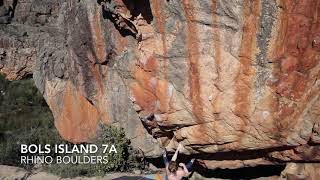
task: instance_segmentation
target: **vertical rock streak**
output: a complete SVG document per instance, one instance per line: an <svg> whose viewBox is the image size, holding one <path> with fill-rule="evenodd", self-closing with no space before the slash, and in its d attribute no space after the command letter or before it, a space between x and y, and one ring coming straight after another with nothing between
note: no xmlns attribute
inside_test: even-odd
<svg viewBox="0 0 320 180"><path fill-rule="evenodd" d="M105 91L104 82L100 68L101 67L99 63L102 63L106 61L106 45L103 32L103 29L101 25L101 11L98 10L100 9L94 8L93 12L90 13L90 25L92 34L93 52L91 52L95 55L92 57L89 54L89 58L94 58L93 59L94 64L91 64L90 68L94 78L97 84L96 86L97 92L96 100L97 104L97 108L102 120L106 122L109 122L109 117L108 112L107 103L105 99L106 95Z"/></svg>
<svg viewBox="0 0 320 180"><path fill-rule="evenodd" d="M183 5L186 17L187 23L187 47L188 51L187 56L189 60L189 80L190 96L192 104L193 112L197 120L197 121L202 122L203 120L203 110L202 101L200 96L201 88L200 82L199 61L199 50L198 35L197 37L198 31L196 26L197 25L192 22L194 19L195 10L193 6L193 1L188 0L184 0Z"/></svg>
<svg viewBox="0 0 320 180"><path fill-rule="evenodd" d="M157 23L158 27L161 37L163 56L163 73L164 79L168 80L168 71L167 73L168 67L168 59L167 57L168 53L166 39L166 22L165 13L163 13L165 6L164 8L164 4L163 0L159 0L154 2L155 5L154 6L155 15L157 19Z"/></svg>
<svg viewBox="0 0 320 180"><path fill-rule="evenodd" d="M256 44L256 36L254 36L257 32L257 28L259 24L260 6L260 0L254 1L246 0L243 5L244 9L244 15L243 19L244 19L242 39L241 44L239 55L240 66L239 69L239 74L235 84L235 112L237 116L241 117L244 122L247 122L250 115L251 108L251 104L252 104L251 100L253 85L253 81L255 73L255 70L253 66L253 61L255 56Z"/></svg>
<svg viewBox="0 0 320 180"><path fill-rule="evenodd" d="M217 82L218 86L219 88L219 83L221 79L220 75L221 57L221 51L220 32L219 27L215 27L214 25L215 23L219 23L219 16L217 10L218 12L218 0L212 0L212 8L211 6L212 12L212 20L213 38L213 42L214 56L217 69L216 71L218 75L218 78L216 84Z"/></svg>
<svg viewBox="0 0 320 180"><path fill-rule="evenodd" d="M157 95L159 99L162 103L160 103L160 109L161 113L164 113L170 111L169 106L170 97L168 95L166 96L163 95L168 94L166 91L168 91L169 86L168 73L168 57L167 59L168 53L167 47L166 32L166 20L164 11L165 5L163 0L153 2L155 3L154 7L155 15L157 19L157 22L159 30L161 36L162 48L163 63L162 68L163 70L162 75L164 80L162 82L162 87L160 88L164 88L165 92L164 93L158 92ZM168 118L163 118L166 119Z"/></svg>
<svg viewBox="0 0 320 180"><path fill-rule="evenodd" d="M220 70L221 72L221 48L222 48L220 43L220 27L215 27L215 23L219 24L218 5L218 0L213 0L211 1L212 3L211 7L212 11L212 23L213 43L212 41L214 52L214 59L216 67L217 78L214 83L215 83L215 87L220 91L221 75ZM222 98L220 93L218 93L213 103L212 104L212 109L214 113L220 113L221 99Z"/></svg>

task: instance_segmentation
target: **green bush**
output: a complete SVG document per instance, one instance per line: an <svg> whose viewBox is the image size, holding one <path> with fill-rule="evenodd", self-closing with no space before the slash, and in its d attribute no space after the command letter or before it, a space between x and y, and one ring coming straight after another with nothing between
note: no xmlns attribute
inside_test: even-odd
<svg viewBox="0 0 320 180"><path fill-rule="evenodd" d="M33 165L25 166L20 164L20 144L53 144L62 142L62 140L58 134L57 130L54 128L53 117L51 112L44 99L37 89L32 79L25 79L11 82L6 80L3 76L0 75L0 141L0 164L3 164L17 166L23 166L30 169Z"/></svg>
<svg viewBox="0 0 320 180"><path fill-rule="evenodd" d="M116 145L117 153L110 153L108 159L109 163L108 163L101 168L105 169L107 171L124 171L129 168L127 166L127 161L129 158L129 153L128 148L130 144L129 140L125 138L125 134L123 129L113 128L115 127L101 125L100 132L95 142L99 147L103 144L112 144ZM100 151L104 149L100 148ZM103 152L98 152L101 154Z"/></svg>
<svg viewBox="0 0 320 180"><path fill-rule="evenodd" d="M28 130L32 128L43 127L53 128L53 118L51 113L44 99L34 84L34 81L31 79L27 79L16 81L8 82L4 77L0 75L0 133L11 131L15 131Z"/></svg>
<svg viewBox="0 0 320 180"><path fill-rule="evenodd" d="M92 156L108 156L108 163L104 164L103 163L97 164L53 164L47 167L48 171L61 177L65 178L69 177L84 176L104 176L107 172L120 171L130 171L134 169L143 169L144 167L142 162L136 155L130 146L130 142L125 136L124 130L110 126L101 125L100 132L97 137L97 138L92 141L99 147L103 144L107 144L109 145L114 144L118 153L103 154L103 148L100 148L98 152L94 154L89 154ZM74 154L74 156L79 155L80 154Z"/></svg>
<svg viewBox="0 0 320 180"><path fill-rule="evenodd" d="M40 127L36 129L31 129L28 131L22 131L18 133L14 134L11 134L6 137L5 140L0 143L0 160L1 164L3 164L15 166L19 166L27 169L31 169L34 165L35 164L20 164L20 156L22 155L20 152L20 145L23 144L55 144L64 143L64 142L60 137L56 129L49 129ZM36 156L41 154L23 154L26 156ZM55 154L51 153L53 154L49 154L47 155L55 156Z"/></svg>

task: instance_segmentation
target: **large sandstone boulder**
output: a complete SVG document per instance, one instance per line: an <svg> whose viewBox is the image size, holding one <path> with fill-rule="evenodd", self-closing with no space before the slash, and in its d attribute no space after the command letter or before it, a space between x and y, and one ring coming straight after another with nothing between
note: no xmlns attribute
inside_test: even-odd
<svg viewBox="0 0 320 180"><path fill-rule="evenodd" d="M11 7L14 13L10 15L9 23L0 24L0 72L7 74L9 79L18 79L32 74L37 86L47 100L55 118L55 124L63 138L73 142L81 142L88 141L97 134L100 121L125 128L127 136L135 147L140 149L149 157L159 157L161 147L173 149L179 141L185 146L184 153L197 157L203 165L209 168L234 168L296 161L312 162L320 160L320 78L320 3L316 0L302 0L298 1L284 0L198 0L113 0L109 1L75 0L30 0L18 1L4 0L1 6Z"/></svg>

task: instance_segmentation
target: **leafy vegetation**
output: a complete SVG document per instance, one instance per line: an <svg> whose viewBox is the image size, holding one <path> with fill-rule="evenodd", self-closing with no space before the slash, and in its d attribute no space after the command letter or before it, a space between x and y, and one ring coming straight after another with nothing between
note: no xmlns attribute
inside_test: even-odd
<svg viewBox="0 0 320 180"><path fill-rule="evenodd" d="M20 144L64 144L69 142L62 140L54 126L52 114L45 101L35 86L32 79L27 79L10 82L0 75L0 164L19 166L29 169L33 168L34 164L28 165L20 164ZM115 144L118 153L108 154L108 163L88 164L53 164L43 166L50 172L56 174L62 177L89 176L103 175L107 172L114 171L129 171L136 168L140 169L144 168L141 162L137 157L131 147L130 142L126 137L123 129L101 125L100 134L92 141L100 147L103 144ZM105 156L101 147L98 152L93 156ZM83 156L86 154L74 154L71 156ZM58 154L49 154L54 158ZM32 154L34 157L38 154Z"/></svg>
<svg viewBox="0 0 320 180"><path fill-rule="evenodd" d="M119 171L129 171L135 169L142 169L144 168L143 164L139 158L134 154L136 154L130 147L130 141L125 138L124 130L120 129L110 126L106 126L102 125L100 131L98 138L94 139L94 143L99 147L103 144L110 144L108 145L114 144L118 153L103 153L103 148L99 148L98 152L94 154L89 154L92 156L108 156L108 163L104 164L103 163L91 164L54 164L48 167L49 172L56 174L63 178L79 176L102 176L108 172ZM79 154L74 154L75 157Z"/></svg>
<svg viewBox="0 0 320 180"><path fill-rule="evenodd" d="M35 86L33 80L31 79L9 82L2 76L0 76L0 133L4 133L8 131L18 131L30 129L40 127L53 128L53 118L51 113L44 99Z"/></svg>
<svg viewBox="0 0 320 180"><path fill-rule="evenodd" d="M10 82L0 75L0 139L1 137L0 146L0 164L12 165L17 166L22 166L20 163L20 144L46 144L61 143L62 141L55 128L54 129L53 117L44 99L35 86L32 79L27 79Z"/></svg>

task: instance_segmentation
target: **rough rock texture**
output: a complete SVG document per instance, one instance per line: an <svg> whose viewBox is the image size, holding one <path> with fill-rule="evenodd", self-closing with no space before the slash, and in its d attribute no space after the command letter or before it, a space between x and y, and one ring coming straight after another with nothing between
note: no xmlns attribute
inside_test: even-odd
<svg viewBox="0 0 320 180"><path fill-rule="evenodd" d="M320 162L320 62L320 0L236 0L232 1L224 0L113 0L109 1L75 0L0 0L0 6L5 13L0 14L0 35L0 71L8 75L9 79L20 79L32 73L37 86L44 95L55 117L55 124L62 136L69 141L78 142L88 141L95 136L100 122L117 125L124 128L133 145L141 150L149 157L159 157L161 147L173 149L179 141L186 147L184 153L196 156L206 168L232 168L289 162Z"/></svg>
<svg viewBox="0 0 320 180"><path fill-rule="evenodd" d="M288 163L285 169L281 173L281 177L277 178L280 180L287 179L295 179L300 180L298 179L314 180L319 179L320 173L319 168L320 168L319 164L311 164L313 163L307 164L302 164Z"/></svg>
<svg viewBox="0 0 320 180"><path fill-rule="evenodd" d="M27 171L21 168L10 166L0 165L0 180L21 180L27 177L28 173Z"/></svg>

